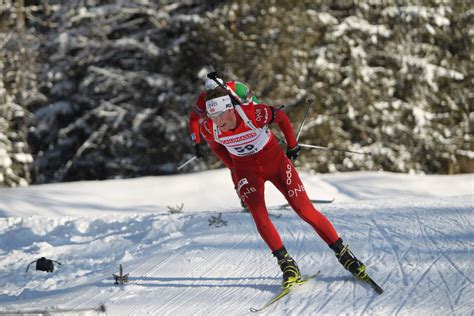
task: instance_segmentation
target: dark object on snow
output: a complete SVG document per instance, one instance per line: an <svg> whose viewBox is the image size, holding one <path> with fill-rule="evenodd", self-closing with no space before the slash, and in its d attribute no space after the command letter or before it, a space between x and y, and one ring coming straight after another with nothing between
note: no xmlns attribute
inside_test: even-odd
<svg viewBox="0 0 474 316"><path fill-rule="evenodd" d="M168 210L169 208L169 213L172 214L182 213L183 207L184 207L184 203L183 203L179 206L167 206Z"/></svg>
<svg viewBox="0 0 474 316"><path fill-rule="evenodd" d="M128 278L129 274L128 273L124 275L123 274L123 269L121 263L119 266L119 275L115 274L113 274L115 281L114 285L115 284L123 284L128 283Z"/></svg>
<svg viewBox="0 0 474 316"><path fill-rule="evenodd" d="M36 270L49 272L53 272L54 270L54 263L52 262L56 262L59 265L61 265L61 263L57 261L49 259L44 258L46 257L41 257L41 258L31 262L27 267L26 272L27 272L31 264L34 264L32 263L36 262Z"/></svg>
<svg viewBox="0 0 474 316"><path fill-rule="evenodd" d="M222 213L219 213L218 216L211 216L211 217L209 220L208 218L209 226L213 226L218 227L227 226L227 221L223 220L222 217Z"/></svg>

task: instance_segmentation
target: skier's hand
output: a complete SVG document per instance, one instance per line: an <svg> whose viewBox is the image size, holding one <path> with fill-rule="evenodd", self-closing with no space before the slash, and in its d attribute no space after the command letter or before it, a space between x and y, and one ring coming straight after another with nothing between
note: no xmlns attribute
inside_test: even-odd
<svg viewBox="0 0 474 316"><path fill-rule="evenodd" d="M199 159L200 158L204 158L204 156L202 152L201 153L201 149L200 144L195 144L194 147L195 152L195 156Z"/></svg>
<svg viewBox="0 0 474 316"><path fill-rule="evenodd" d="M286 154L287 157L291 160L297 160L295 159L299 156L301 149L301 147L297 144L295 147L287 149Z"/></svg>

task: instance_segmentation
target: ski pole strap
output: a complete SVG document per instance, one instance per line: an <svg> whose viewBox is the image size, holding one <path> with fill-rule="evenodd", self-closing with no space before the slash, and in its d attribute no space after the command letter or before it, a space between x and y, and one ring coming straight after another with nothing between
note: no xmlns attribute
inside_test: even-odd
<svg viewBox="0 0 474 316"><path fill-rule="evenodd" d="M241 117L246 125L250 128L255 131L257 129L252 122L247 116L241 107L239 103L238 105L235 106L235 108L238 113Z"/></svg>
<svg viewBox="0 0 474 316"><path fill-rule="evenodd" d="M37 260L32 261L31 263L29 263L25 272L25 274L28 270L31 264L35 263Z"/></svg>

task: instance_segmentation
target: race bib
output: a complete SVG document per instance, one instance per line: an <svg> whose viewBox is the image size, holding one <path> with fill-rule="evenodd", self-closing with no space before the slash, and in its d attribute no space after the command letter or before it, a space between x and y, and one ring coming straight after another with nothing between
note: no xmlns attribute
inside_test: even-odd
<svg viewBox="0 0 474 316"><path fill-rule="evenodd" d="M225 146L229 152L234 155L239 157L251 155L256 153L263 149L270 139L271 138L271 134L267 126L262 127L264 128L257 128L254 130L249 130L245 132L225 137L218 138L217 142Z"/></svg>

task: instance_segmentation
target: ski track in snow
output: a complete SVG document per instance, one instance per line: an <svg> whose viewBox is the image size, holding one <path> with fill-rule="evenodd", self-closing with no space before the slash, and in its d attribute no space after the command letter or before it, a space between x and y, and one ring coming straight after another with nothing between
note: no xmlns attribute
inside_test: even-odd
<svg viewBox="0 0 474 316"><path fill-rule="evenodd" d="M105 304L109 315L251 315L248 308L261 306L278 292L282 276L275 259L260 238L250 215L235 208L219 209L208 199L208 210L185 209L180 215L161 212L133 212L107 213L104 201L97 212L79 216L37 216L36 210L48 209L53 202L35 205L29 217L26 202L22 202L21 218L9 215L16 204L11 194L8 199L0 200L0 208L8 217L0 218L0 311L51 308L87 308ZM259 314L272 315L474 315L474 264L471 256L474 245L474 212L473 177L406 177L390 174L352 173L347 175L303 176L308 192L320 192L325 197L337 197L334 203L316 205L332 222L343 239L350 244L352 251L367 264L369 273L386 292L379 296L368 286L357 281L340 266L334 255L308 224L288 208L269 207L269 213L289 252L296 260L303 274L309 275L321 270L320 275ZM26 264L42 256L64 263L49 274L34 270L34 265L25 273ZM130 283L124 286L114 285L112 274L117 273L119 262L130 275ZM218 227L209 226L208 220L220 212L228 226ZM403 196L403 186L415 191L412 181L424 188ZM28 199L34 201L34 190L40 190L41 186L29 190ZM451 193L461 187L468 187L457 196ZM9 189L0 192L0 197L16 191ZM70 201L68 205L83 207L79 201ZM157 177L156 181L166 184L167 179ZM423 184L433 185L431 193ZM122 184L113 181L114 190ZM55 205L55 209L61 212L61 205ZM145 182L148 187L151 179L147 177ZM193 181L193 177L187 177L186 182Z"/></svg>

